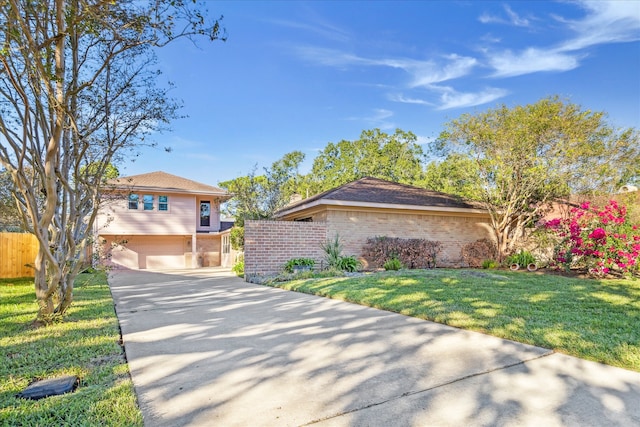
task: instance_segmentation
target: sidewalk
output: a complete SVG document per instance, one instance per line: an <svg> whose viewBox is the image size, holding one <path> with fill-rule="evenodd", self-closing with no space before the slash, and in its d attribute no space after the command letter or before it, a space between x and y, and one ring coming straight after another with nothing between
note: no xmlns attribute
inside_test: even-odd
<svg viewBox="0 0 640 427"><path fill-rule="evenodd" d="M109 280L115 300L132 377L147 426L391 426L458 426L507 425L584 426L640 425L640 374L559 354L544 349L343 302L249 284L219 269L164 272L125 271L113 273Z"/></svg>

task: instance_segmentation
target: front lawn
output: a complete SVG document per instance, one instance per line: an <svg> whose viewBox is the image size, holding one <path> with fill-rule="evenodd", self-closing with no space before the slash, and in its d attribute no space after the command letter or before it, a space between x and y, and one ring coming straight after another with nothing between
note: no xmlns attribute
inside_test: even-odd
<svg viewBox="0 0 640 427"><path fill-rule="evenodd" d="M0 365L0 425L31 426L142 426L142 418L137 403L124 354L119 344L120 334L112 299L103 273L80 275L75 286L73 303L64 321L45 327L35 327L33 323L37 310L32 279L1 279L0 284ZM16 395L33 381L64 375L77 375L81 383L75 392L34 401L17 398Z"/></svg>
<svg viewBox="0 0 640 427"><path fill-rule="evenodd" d="M640 372L640 280L600 280L569 278L550 274L491 270L463 270L437 269L374 273L356 277L340 277L298 280L274 284L281 288L330 297L407 315L551 349L570 355Z"/></svg>

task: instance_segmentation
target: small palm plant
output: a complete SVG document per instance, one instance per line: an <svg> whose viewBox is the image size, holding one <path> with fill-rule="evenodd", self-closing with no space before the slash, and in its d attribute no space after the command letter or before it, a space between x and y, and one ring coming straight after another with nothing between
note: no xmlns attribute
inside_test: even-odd
<svg viewBox="0 0 640 427"><path fill-rule="evenodd" d="M325 253L325 259L329 267L340 268L340 262L342 257L342 253L343 247L340 239L338 234L336 234L332 240L328 240L320 246Z"/></svg>

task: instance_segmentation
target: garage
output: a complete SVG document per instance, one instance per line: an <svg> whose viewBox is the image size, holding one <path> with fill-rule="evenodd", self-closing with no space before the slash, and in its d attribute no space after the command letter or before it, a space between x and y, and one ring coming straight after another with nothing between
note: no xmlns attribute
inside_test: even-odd
<svg viewBox="0 0 640 427"><path fill-rule="evenodd" d="M185 268L185 237L181 236L127 236L123 237L109 236L102 236L106 238L107 257L107 261L113 268L144 269L160 269Z"/></svg>

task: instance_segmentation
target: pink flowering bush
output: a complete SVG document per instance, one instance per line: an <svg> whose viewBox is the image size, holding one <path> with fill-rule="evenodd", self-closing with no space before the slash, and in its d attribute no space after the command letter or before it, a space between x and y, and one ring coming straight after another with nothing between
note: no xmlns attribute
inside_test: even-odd
<svg viewBox="0 0 640 427"><path fill-rule="evenodd" d="M603 209L593 207L589 202L583 203L580 207L571 209L570 217L565 219L557 218L544 223L544 227L552 232L558 239L558 243L554 251L554 262L556 266L584 268L593 276L602 276L615 272L625 275L637 275L640 271L640 226L631 224L628 219L626 208L611 200Z"/></svg>

